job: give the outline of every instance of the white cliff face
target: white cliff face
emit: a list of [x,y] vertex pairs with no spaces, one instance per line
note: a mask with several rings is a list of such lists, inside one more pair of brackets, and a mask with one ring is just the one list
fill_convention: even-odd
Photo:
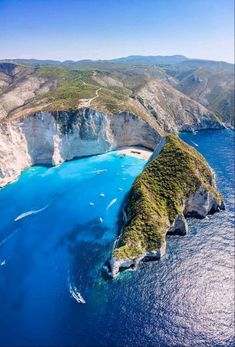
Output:
[[190,196],[187,200],[185,204],[184,213],[185,216],[190,216],[194,217],[205,218],[208,214],[213,213],[220,210],[220,209],[224,209],[224,206],[222,202],[221,206],[217,204],[219,203],[218,202],[215,196],[202,185],[196,190],[196,192]]
[[122,113],[118,115],[108,115],[89,109],[80,109],[80,110],[68,112],[40,112],[17,121],[0,124],[0,187],[16,179],[24,169],[32,165],[39,164],[48,164],[57,165],[67,160],[79,157],[99,154],[110,151],[122,146],[131,145],[142,145],[149,148],[154,148],[161,138],[157,131],[152,128],[149,124],[138,117],[128,113]]
[[32,160],[28,152],[27,142],[22,130],[18,125],[2,124],[0,127],[0,187],[5,185],[16,179],[20,173],[23,169],[32,165]]
[[145,261],[160,260],[166,253],[166,241],[164,240],[160,248],[156,248],[156,251],[148,252],[137,257],[132,259],[117,259],[113,256],[110,258],[107,270],[109,276],[113,278],[117,277],[118,274],[122,271],[127,269],[131,269],[136,270],[138,266],[141,261]]

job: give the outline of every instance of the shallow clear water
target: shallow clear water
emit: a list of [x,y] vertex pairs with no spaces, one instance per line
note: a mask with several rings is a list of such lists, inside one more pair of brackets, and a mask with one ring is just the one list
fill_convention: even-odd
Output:
[[[23,173],[19,180],[0,191],[0,303],[0,345],[41,345],[146,346],[204,346],[233,345],[233,294],[234,198],[233,194],[234,180],[234,132],[226,131],[206,131],[196,134],[181,134],[183,138],[203,154],[216,172],[218,186],[225,198],[226,210],[203,220],[190,219],[190,234],[184,237],[169,237],[167,241],[167,256],[160,261],[142,264],[136,272],[127,272],[120,275],[116,280],[108,281],[103,278],[101,272],[102,265],[109,256],[118,228],[119,213],[126,194],[135,178],[144,167],[145,161],[131,157],[120,158],[114,153],[72,161],[57,168],[34,167]],[[86,301],[85,305],[77,303],[68,289],[80,292]],[[44,209],[14,222],[15,218],[30,210]]]

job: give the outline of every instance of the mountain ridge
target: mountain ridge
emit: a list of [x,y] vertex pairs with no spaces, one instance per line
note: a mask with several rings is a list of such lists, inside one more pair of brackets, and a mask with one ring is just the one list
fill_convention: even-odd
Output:
[[196,61],[216,63],[223,63],[231,65],[234,65],[234,63],[224,61],[208,59],[193,58],[189,58],[183,55],[177,54],[173,55],[165,55],[167,56],[159,55],[131,55],[127,56],[108,59],[90,59],[68,60],[63,61],[59,60],[47,59],[25,58],[12,58],[0,59],[0,63],[5,62],[13,62],[17,64],[29,64],[38,65],[36,64],[43,65],[50,65],[71,64],[85,62],[120,62],[133,63],[133,59],[138,65],[138,60],[142,65],[145,58],[147,62],[153,64],[153,63],[160,64],[169,64],[180,63],[185,61],[189,62]]

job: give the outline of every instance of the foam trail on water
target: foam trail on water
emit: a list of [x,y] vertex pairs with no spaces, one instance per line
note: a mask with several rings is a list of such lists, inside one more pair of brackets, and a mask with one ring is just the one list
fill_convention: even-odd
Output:
[[103,173],[108,171],[106,170],[108,169],[101,169],[97,170],[91,171],[91,173],[94,173],[98,175]]
[[193,144],[197,147],[198,147],[200,146],[196,143],[192,141],[190,142]]
[[69,291],[71,295],[78,303],[85,304],[86,302],[82,296],[78,291],[75,285],[71,283],[69,283]]
[[117,202],[117,198],[114,198],[109,204],[106,209],[107,210],[113,205]]
[[20,230],[18,229],[14,230],[13,232],[0,242],[0,246],[1,246],[6,242],[12,237]]
[[22,219],[30,215],[36,214],[45,210],[49,205],[48,203],[46,206],[40,209],[36,210],[32,210],[25,212],[21,214],[13,220],[16,221],[17,221]]

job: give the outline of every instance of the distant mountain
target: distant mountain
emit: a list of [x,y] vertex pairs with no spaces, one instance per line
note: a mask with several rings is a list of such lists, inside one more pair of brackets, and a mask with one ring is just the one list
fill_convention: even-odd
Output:
[[189,59],[189,60],[181,62],[177,65],[177,69],[182,70],[188,70],[192,69],[201,68],[211,70],[224,70],[232,72],[234,72],[234,64],[229,63],[222,61],[205,60],[199,59]]
[[173,64],[177,64],[181,62],[189,60],[188,59],[188,58],[182,55],[162,56],[147,56],[133,55],[131,56],[112,59],[109,61],[120,63],[139,64],[147,65],[150,64],[159,64],[164,65]]
[[12,63],[26,65],[57,65],[61,64],[61,61],[53,60],[47,60],[29,59],[3,59],[5,60],[1,60],[0,62]]

